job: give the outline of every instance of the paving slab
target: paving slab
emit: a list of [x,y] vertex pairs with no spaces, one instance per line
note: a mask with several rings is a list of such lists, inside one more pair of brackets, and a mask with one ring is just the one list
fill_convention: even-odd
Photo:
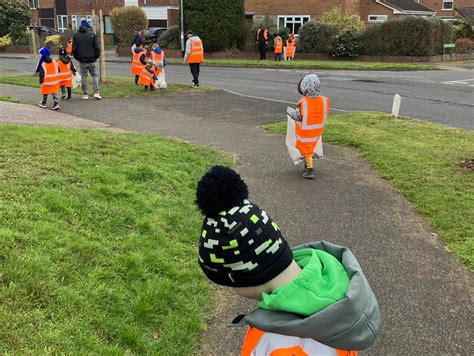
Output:
[[[296,167],[290,162],[282,136],[265,133],[259,126],[266,123],[284,120],[285,105],[241,97],[220,91],[183,94],[83,102],[77,98],[60,108],[64,112],[123,129],[174,137],[217,148],[237,155],[237,169],[250,187],[250,200],[266,210],[279,225],[284,235],[293,246],[311,241],[326,240],[349,247],[356,255],[379,301],[383,322],[381,335],[373,346],[360,355],[470,355],[474,347],[474,276],[444,246],[423,218],[413,212],[408,201],[385,180],[380,178],[372,167],[354,149],[325,145],[325,159],[316,161],[316,177],[314,181],[304,180],[301,176],[302,167]],[[241,299],[220,288],[216,294],[214,313],[210,316],[209,329],[203,337],[200,355],[238,355],[244,330],[227,328],[231,318],[252,308],[252,303]],[[8,95],[32,103],[36,89],[0,85],[0,95]]]

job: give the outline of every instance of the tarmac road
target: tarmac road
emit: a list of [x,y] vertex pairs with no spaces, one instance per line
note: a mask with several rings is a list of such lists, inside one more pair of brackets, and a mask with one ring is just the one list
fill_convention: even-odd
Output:
[[[327,71],[297,70],[213,67],[201,67],[201,84],[221,88],[236,93],[290,103],[298,101],[296,86],[301,77],[308,73],[315,72],[321,76],[323,94],[330,97],[333,111],[349,111],[362,110],[391,112],[394,93],[402,95],[401,115],[440,123],[459,128],[474,129],[474,63],[458,66],[445,66],[451,70],[425,71]],[[167,78],[169,82],[187,84],[191,83],[191,76],[187,67],[178,65],[168,65],[167,70]],[[31,73],[35,64],[29,59],[0,58],[0,69],[14,69]],[[129,75],[129,62],[107,62],[108,75]]]

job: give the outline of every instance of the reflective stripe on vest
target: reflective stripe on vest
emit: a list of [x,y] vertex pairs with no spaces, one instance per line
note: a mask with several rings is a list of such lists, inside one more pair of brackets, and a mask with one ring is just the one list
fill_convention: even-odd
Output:
[[59,80],[62,81],[67,81],[72,80],[72,74],[71,67],[71,63],[66,64],[60,61],[58,61],[59,71]]
[[204,51],[203,44],[200,38],[194,36],[189,39],[191,42],[191,52],[187,60],[187,63],[200,63],[204,61]]
[[283,42],[281,38],[276,38],[276,41],[277,43],[275,47],[275,53],[282,53],[283,51]]
[[58,65],[55,60],[51,60],[53,61],[50,63],[43,62],[42,64],[42,68],[44,72],[44,79],[42,85],[58,85],[60,81],[59,74],[59,70]]
[[131,73],[133,74],[140,75],[141,72],[144,67],[144,65],[141,61],[140,63],[140,57],[146,52],[142,51],[141,52],[135,53],[133,56],[133,60],[131,66]]
[[267,333],[255,327],[249,327],[246,334],[242,347],[241,356],[265,355],[276,356],[306,356],[310,355],[325,356],[357,356],[357,352],[353,351],[337,350],[308,338],[302,338],[271,333]]

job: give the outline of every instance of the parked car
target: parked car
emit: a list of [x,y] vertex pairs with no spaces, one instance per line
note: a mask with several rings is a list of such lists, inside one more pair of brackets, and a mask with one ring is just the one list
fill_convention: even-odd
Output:
[[150,28],[143,30],[142,35],[143,33],[144,40],[144,44],[147,45],[152,43],[156,43],[161,34],[167,30],[167,28],[161,27],[150,27]]
[[61,33],[53,28],[49,27],[50,26],[38,25],[32,25],[34,26],[29,26],[27,27],[31,30],[35,30],[40,37],[45,36],[56,35],[60,35]]

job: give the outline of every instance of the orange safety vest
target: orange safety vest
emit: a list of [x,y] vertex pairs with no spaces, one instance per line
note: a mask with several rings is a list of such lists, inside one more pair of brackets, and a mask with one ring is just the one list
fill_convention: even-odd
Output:
[[44,72],[44,77],[43,82],[41,85],[41,93],[44,95],[50,94],[54,94],[58,92],[60,88],[59,84],[60,82],[59,72],[59,68],[57,63],[54,59],[51,63],[42,62],[42,68]]
[[[163,64],[164,58],[164,52],[163,50],[160,54],[153,52],[152,53],[152,58],[156,65],[158,62],[162,62]],[[155,71],[155,75],[157,75],[161,73],[162,67],[161,69],[157,67]]]
[[294,41],[288,42],[290,41],[287,41],[286,46],[286,53],[287,57],[289,57],[293,58],[295,55],[296,50],[295,43]]
[[72,82],[72,77],[73,79],[71,68],[71,62],[70,62],[66,64],[64,63],[60,60],[57,61],[59,68],[60,72],[59,74],[60,86],[64,86],[68,88],[72,87],[73,83]]
[[72,39],[71,39],[67,41],[66,49],[66,53],[68,54],[72,54],[73,48],[73,43]]
[[142,85],[146,86],[150,86],[154,85],[154,81],[153,79],[154,73],[149,72],[147,68],[143,68],[139,77],[139,84]]
[[267,333],[255,327],[249,327],[246,334],[242,347],[241,356],[251,356],[252,354],[257,348],[260,342],[265,343],[265,354],[271,356],[309,356],[332,353],[336,352],[338,356],[357,356],[358,353],[355,351],[337,350],[317,342],[311,339],[304,339],[296,337]]
[[276,39],[276,43],[274,53],[279,54],[283,53],[283,42],[281,37],[277,37]]
[[[268,38],[268,30],[264,30],[264,38],[267,42]],[[262,30],[262,29],[258,29],[256,39],[258,42],[260,33]]]
[[204,61],[204,50],[202,41],[199,37],[193,36],[187,41],[191,41],[191,52],[187,59],[187,63],[200,63]]
[[329,98],[318,96],[320,97],[312,98],[304,97],[297,103],[300,110],[302,121],[296,121],[295,123],[296,145],[302,156],[308,156],[313,154],[324,130],[324,125],[328,117],[330,102]]
[[131,65],[131,74],[140,75],[145,65],[140,61],[140,57],[146,52],[142,51],[141,52],[135,53],[134,52],[133,59]]

